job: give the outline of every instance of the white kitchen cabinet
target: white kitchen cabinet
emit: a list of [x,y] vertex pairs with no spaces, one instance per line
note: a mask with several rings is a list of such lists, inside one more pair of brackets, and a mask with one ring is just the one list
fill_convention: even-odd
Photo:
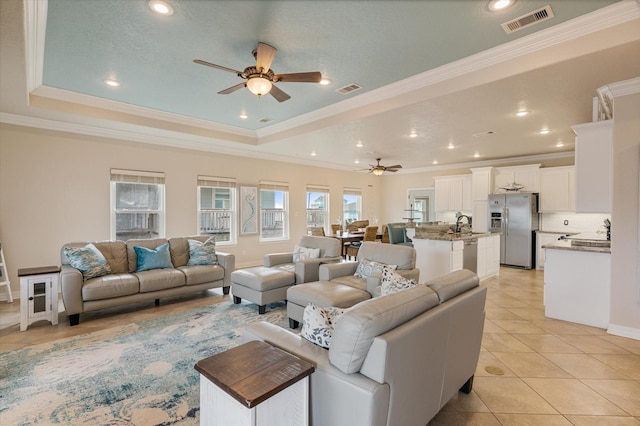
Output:
[[454,176],[435,177],[435,205],[436,211],[471,211],[471,175],[458,175]]
[[472,226],[473,232],[488,232],[488,223],[489,219],[488,212],[488,200],[482,201],[473,201],[472,214]]
[[499,275],[500,267],[500,234],[496,235],[493,235],[490,237],[485,238],[487,241],[486,274],[486,277],[496,276]]
[[492,193],[494,168],[492,167],[484,167],[482,168],[474,168],[470,169],[472,173],[472,201],[488,201],[488,195]]
[[463,256],[464,244],[463,240],[455,241],[438,240],[414,238],[413,242],[416,253],[416,268],[420,268],[419,282],[426,282],[430,280],[447,274],[454,271],[462,269],[463,265]]
[[495,169],[494,186],[492,192],[496,192],[498,188],[511,184],[515,182],[524,185],[521,191],[528,192],[539,192],[538,181],[538,172],[541,164],[534,164],[532,165],[515,166],[505,167],[499,167]]
[[539,171],[539,210],[541,213],[554,212],[575,212],[575,197],[574,166],[566,166],[564,167],[541,168]]
[[552,243],[558,240],[561,234],[553,233],[536,232],[536,269],[540,270],[544,270],[545,258],[545,249],[542,248],[544,245]]
[[576,195],[575,211],[579,213],[610,213],[612,204],[612,152],[613,124],[612,120],[608,120],[571,126],[576,134],[575,155]]

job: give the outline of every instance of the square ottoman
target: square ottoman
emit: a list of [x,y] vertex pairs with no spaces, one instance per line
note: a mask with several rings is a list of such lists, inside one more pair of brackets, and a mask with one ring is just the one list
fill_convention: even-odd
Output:
[[348,285],[336,283],[329,281],[320,281],[304,284],[299,284],[288,289],[286,294],[287,302],[287,313],[289,320],[289,327],[295,329],[303,319],[304,310],[309,302],[317,306],[324,307],[348,308],[360,302],[371,298],[371,294],[366,291],[355,288]]
[[239,304],[243,298],[259,306],[259,314],[264,314],[266,309],[266,304],[282,300],[286,300],[287,289],[295,284],[295,272],[265,267],[255,267],[233,271],[231,274],[231,290],[235,304]]

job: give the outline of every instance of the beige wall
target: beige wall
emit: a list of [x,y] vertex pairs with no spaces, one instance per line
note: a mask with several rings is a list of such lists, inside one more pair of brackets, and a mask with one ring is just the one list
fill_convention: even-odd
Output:
[[614,101],[613,158],[613,201],[612,224],[612,283],[610,332],[640,339],[640,210],[640,119],[640,94],[636,93],[631,95],[616,97]]
[[332,222],[342,215],[342,192],[344,187],[363,188],[363,216],[383,218],[380,199],[381,180],[372,175],[340,171],[269,161],[112,140],[3,124],[0,128],[0,240],[4,249],[12,289],[16,295],[19,289],[17,270],[21,268],[59,264],[59,250],[62,244],[72,241],[90,241],[110,238],[110,168],[116,168],[165,172],[166,178],[166,236],[181,236],[197,234],[196,176],[203,175],[237,178],[239,183],[257,185],[260,180],[289,182],[290,187],[291,241],[275,243],[260,243],[257,236],[238,236],[238,245],[220,246],[219,250],[235,253],[239,267],[260,264],[265,253],[291,250],[296,241],[306,232],[305,198],[306,184],[329,185],[331,192],[330,205]]

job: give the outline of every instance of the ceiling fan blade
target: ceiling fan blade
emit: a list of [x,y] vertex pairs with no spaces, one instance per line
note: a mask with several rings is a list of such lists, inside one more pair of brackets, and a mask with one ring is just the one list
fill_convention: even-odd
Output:
[[394,165],[392,166],[388,166],[387,165],[386,170],[393,169],[399,169],[403,167],[400,165]]
[[291,98],[290,97],[290,96],[286,93],[274,85],[272,85],[272,89],[268,92],[279,102],[283,102]]
[[237,74],[239,76],[243,76],[243,72],[229,68],[211,63],[209,62],[198,59],[194,59],[193,62],[199,64],[207,66],[225,71]]
[[277,49],[265,43],[259,42],[257,46],[256,57],[256,67],[259,72],[262,68],[262,73],[266,73],[270,68],[272,62],[276,54]]
[[305,72],[301,73],[278,74],[274,75],[274,81],[279,82],[302,82],[319,83],[322,78],[322,74],[319,72]]
[[398,171],[397,169],[386,168],[384,171],[387,172],[394,172],[394,173]]
[[245,84],[247,83],[243,82],[242,83],[235,85],[224,90],[218,92],[218,94],[229,94],[241,89],[247,85]]

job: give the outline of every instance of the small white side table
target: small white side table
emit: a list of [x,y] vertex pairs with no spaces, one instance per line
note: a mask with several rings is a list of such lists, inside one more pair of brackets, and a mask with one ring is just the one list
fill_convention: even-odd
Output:
[[29,325],[36,321],[43,320],[50,321],[52,325],[58,325],[58,285],[60,266],[47,266],[45,267],[29,268],[19,269],[18,274],[20,281],[20,308],[21,314],[20,331],[25,331]]
[[314,370],[313,365],[280,349],[260,341],[252,341],[199,361],[194,367],[200,374],[200,426],[304,426],[309,424],[309,376]]

